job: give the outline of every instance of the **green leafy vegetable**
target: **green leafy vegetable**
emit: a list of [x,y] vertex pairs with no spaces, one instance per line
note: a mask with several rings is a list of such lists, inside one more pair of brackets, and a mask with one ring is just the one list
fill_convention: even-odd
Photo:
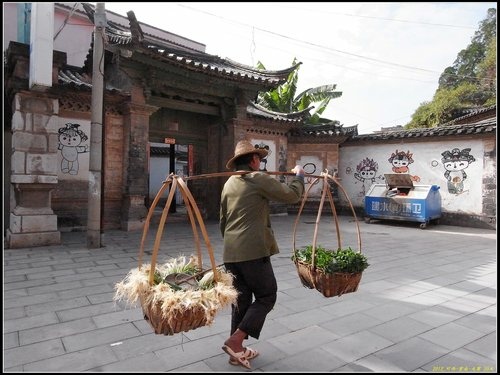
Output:
[[[318,245],[315,251],[315,266],[319,269],[326,273],[333,273],[337,272],[350,273],[358,273],[364,271],[369,265],[366,257],[361,252],[357,252],[349,248],[344,249],[330,250]],[[292,258],[293,262],[297,261],[308,264],[312,264],[312,244],[299,249],[295,249]]]

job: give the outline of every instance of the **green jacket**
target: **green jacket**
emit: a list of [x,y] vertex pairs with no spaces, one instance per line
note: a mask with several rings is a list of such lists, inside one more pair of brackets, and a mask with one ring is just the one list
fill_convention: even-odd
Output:
[[271,227],[269,201],[275,201],[292,204],[299,202],[304,190],[303,178],[294,177],[288,185],[280,182],[274,177],[262,172],[250,172],[242,176],[232,175],[225,184],[221,195],[220,218],[220,228],[224,241],[223,262],[228,263],[247,261],[277,254],[279,250]]

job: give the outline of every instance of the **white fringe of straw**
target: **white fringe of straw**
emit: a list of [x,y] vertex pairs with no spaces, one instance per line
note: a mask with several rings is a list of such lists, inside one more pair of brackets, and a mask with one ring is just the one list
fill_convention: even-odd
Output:
[[[140,270],[137,268],[132,269],[121,282],[115,284],[115,301],[124,301],[131,305],[136,304],[139,299],[142,304],[156,304],[160,305],[162,317],[165,319],[177,313],[183,313],[189,309],[202,307],[204,309],[207,322],[208,325],[212,323],[216,313],[221,309],[236,302],[238,293],[232,285],[233,275],[220,269],[216,269],[220,280],[211,288],[205,289],[183,290],[176,291],[170,288],[168,284],[162,283],[151,286],[149,284],[149,275],[151,268],[151,264],[143,264]],[[179,265],[179,259],[175,259],[163,265],[159,265],[156,269],[163,275],[166,270]],[[205,280],[213,275],[202,278]],[[213,273],[212,270],[207,273]]]

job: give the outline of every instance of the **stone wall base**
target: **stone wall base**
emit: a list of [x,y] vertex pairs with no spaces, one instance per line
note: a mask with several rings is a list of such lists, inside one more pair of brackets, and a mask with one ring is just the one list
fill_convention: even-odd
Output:
[[44,232],[24,233],[12,233],[10,229],[6,229],[6,247],[11,249],[18,248],[24,248],[44,246],[55,245],[61,245],[61,236],[59,231]]
[[[461,213],[463,214],[456,213],[442,212],[439,219],[431,221],[429,228],[434,227],[437,225],[445,225],[475,228],[496,230],[496,216],[476,215]],[[310,215],[317,215],[318,209],[318,202],[310,202],[303,207],[303,214]],[[352,210],[348,207],[335,204],[336,210],[338,215],[353,217]],[[379,221],[394,222],[404,222],[410,225],[414,225],[418,228],[420,223],[416,221],[406,220],[402,219],[398,220],[381,219]],[[365,215],[365,210],[361,207],[354,207],[357,218],[360,222],[364,221]],[[329,205],[324,204],[322,215],[326,218],[331,217],[332,213]],[[289,205],[287,211],[291,215],[296,215],[299,207],[298,205]]]
[[125,231],[131,231],[142,230],[144,227],[145,220],[137,220],[131,219],[127,221],[122,221],[121,225],[121,229]]

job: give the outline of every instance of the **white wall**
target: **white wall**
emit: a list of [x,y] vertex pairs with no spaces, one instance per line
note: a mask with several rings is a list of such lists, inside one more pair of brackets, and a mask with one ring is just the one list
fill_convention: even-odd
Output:
[[276,143],[277,142],[263,139],[253,138],[250,141],[252,145],[259,145],[260,148],[269,147],[268,151],[268,155],[266,158],[267,163],[261,163],[261,169],[264,169],[264,165],[267,171],[277,171],[277,166],[278,152],[276,147]]
[[[163,157],[155,156],[150,157],[150,173],[149,194],[151,199],[153,199],[161,188],[163,181],[165,181],[169,174],[170,157],[161,156]],[[162,197],[167,198],[168,194],[168,188],[162,196]]]
[[[154,199],[162,186],[164,181],[166,180],[170,173],[170,160],[169,156],[152,155],[150,159],[150,164],[149,171],[150,169],[149,184],[149,196],[150,200]],[[175,174],[184,178],[184,169],[187,169],[187,162],[176,160],[175,167]],[[181,204],[184,202],[180,191],[176,191],[176,203]],[[151,142],[150,146],[170,148],[171,146],[160,143],[155,143]],[[169,189],[166,189],[161,197],[165,199],[168,197]],[[187,147],[180,145],[176,145],[176,152],[179,146],[187,149]]]
[[[85,14],[73,13],[68,21],[67,17],[69,10],[56,7],[54,17],[54,36],[58,35],[54,41],[54,50],[67,53],[67,63],[74,66],[81,67],[85,61],[90,49],[92,39],[93,25]],[[18,39],[17,31],[18,29],[18,20],[24,19],[18,16],[18,3],[3,3],[3,52],[7,49],[10,41],[25,42]],[[201,51],[205,51],[205,45],[178,35],[153,27],[142,24],[141,27],[144,32]],[[130,26],[126,14],[120,15],[107,11],[106,16],[108,20],[116,22],[126,27]],[[130,3],[127,9],[132,10],[136,7],[135,3]],[[62,3],[71,8],[75,3]],[[76,8],[83,12],[81,4]],[[58,33],[62,28],[62,32]]]
[[[54,19],[54,37],[56,37],[54,41],[54,50],[66,52],[67,56],[67,64],[79,67],[83,66],[90,49],[92,38],[92,34],[94,27],[87,17],[74,14],[72,16],[64,26],[68,13],[62,12],[56,8]],[[62,27],[62,31],[56,36],[56,35]]]
[[[439,185],[442,202],[442,211],[479,215],[482,215],[482,178],[484,171],[484,149],[482,140],[472,140],[462,141],[447,141],[435,142],[375,145],[365,146],[345,146],[340,149],[339,175],[342,185],[347,191],[354,206],[359,207],[364,207],[364,197],[373,182],[385,184],[384,174],[394,174],[393,166],[389,159],[393,153],[402,151],[410,153],[413,160],[408,166],[414,184],[421,185]],[[462,150],[467,148],[471,149],[469,153],[475,160],[469,163],[464,163],[458,168],[464,171],[467,177],[463,180],[463,192],[450,191],[445,174],[446,170],[442,161],[443,157],[442,152],[451,151],[456,148]],[[355,177],[358,168],[364,161],[369,163],[373,166],[377,165],[369,179],[360,180]],[[461,170],[457,175],[463,176]]]
[[[63,11],[56,8],[55,10],[53,26],[54,30],[54,38],[61,28],[62,30],[54,41],[53,50],[67,52],[67,64],[82,67],[90,48],[93,26],[86,16],[81,16],[74,14],[64,27],[62,27],[64,23],[68,14],[66,10]],[[4,3],[3,6],[3,29],[4,33],[3,38],[3,52],[7,49],[10,41],[25,42],[18,39],[18,21],[22,23],[23,17],[18,15],[18,3]]]

